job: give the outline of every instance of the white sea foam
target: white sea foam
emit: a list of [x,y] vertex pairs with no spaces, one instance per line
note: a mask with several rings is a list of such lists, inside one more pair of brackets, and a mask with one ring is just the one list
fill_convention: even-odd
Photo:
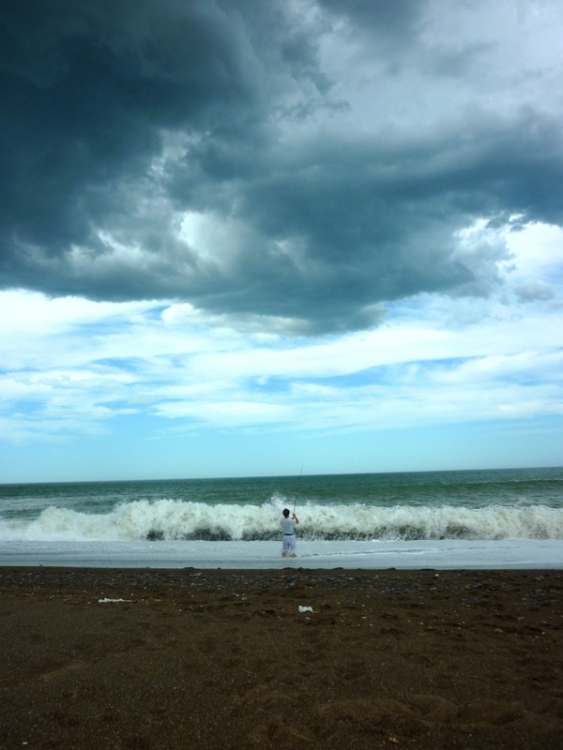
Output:
[[190,541],[172,541],[156,542],[142,541],[98,542],[10,541],[0,544],[0,566],[47,566],[121,568],[199,568],[276,569],[288,567],[326,569],[384,569],[388,568],[419,569],[427,568],[444,569],[563,568],[563,541],[543,540],[518,540],[484,541],[452,540],[406,542],[402,541],[300,541],[298,545],[299,558],[281,558],[279,541],[226,542]]
[[[262,541],[279,539],[279,501],[260,505],[210,504],[169,500],[150,501],[140,500],[123,504],[104,514],[89,514],[52,506],[44,510],[38,518],[30,521],[0,520],[0,541],[129,541],[152,540]],[[523,507],[493,505],[478,509],[448,506],[432,507],[395,506],[390,508],[365,505],[321,505],[307,504],[298,509],[300,538],[308,540],[365,540],[403,541],[453,539],[480,540],[527,539],[563,540],[563,509],[539,505]]]

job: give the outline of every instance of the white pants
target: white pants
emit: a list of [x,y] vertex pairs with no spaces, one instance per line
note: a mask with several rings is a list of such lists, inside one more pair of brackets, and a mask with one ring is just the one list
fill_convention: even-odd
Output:
[[282,542],[282,553],[285,553],[289,551],[295,552],[296,548],[296,537],[294,533],[290,535],[284,535]]

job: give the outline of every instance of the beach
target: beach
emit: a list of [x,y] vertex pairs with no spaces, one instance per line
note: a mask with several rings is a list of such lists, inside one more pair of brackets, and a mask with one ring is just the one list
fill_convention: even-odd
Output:
[[0,750],[27,748],[97,749],[264,748],[366,750],[374,748],[560,750],[563,740],[563,469],[518,470],[303,477],[299,490],[297,560],[281,559],[281,508],[294,506],[298,477],[54,484],[0,485]]
[[563,573],[559,570],[488,570],[304,569],[298,563],[277,569],[1,567],[0,578],[0,748],[418,748],[485,748],[560,749],[563,736]]

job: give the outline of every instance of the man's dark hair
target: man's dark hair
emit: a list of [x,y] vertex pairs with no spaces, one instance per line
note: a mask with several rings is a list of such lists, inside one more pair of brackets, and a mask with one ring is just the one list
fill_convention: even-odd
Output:
[[286,518],[288,518],[290,514],[290,510],[286,508],[283,511],[283,516]]

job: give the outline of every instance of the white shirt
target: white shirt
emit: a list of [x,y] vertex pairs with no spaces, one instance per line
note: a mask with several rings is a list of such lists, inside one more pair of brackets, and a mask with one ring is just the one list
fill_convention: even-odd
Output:
[[282,528],[284,534],[295,534],[295,521],[294,519],[282,517],[280,524]]

